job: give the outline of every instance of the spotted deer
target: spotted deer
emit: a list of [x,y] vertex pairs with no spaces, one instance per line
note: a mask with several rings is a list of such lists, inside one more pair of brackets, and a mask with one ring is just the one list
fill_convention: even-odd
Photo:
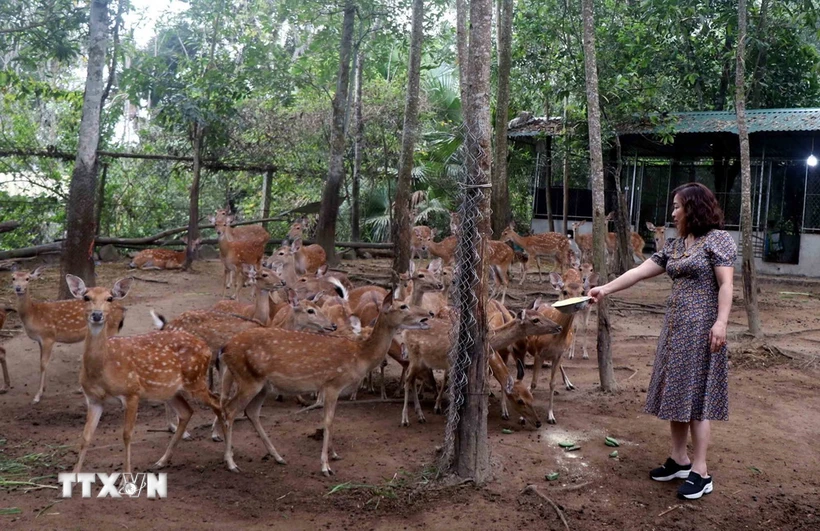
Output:
[[425,255],[429,254],[427,246],[432,240],[433,233],[430,227],[422,225],[418,225],[411,228],[410,255],[411,260],[418,256],[419,259],[427,257]]
[[451,266],[454,264],[454,256],[457,243],[457,239],[455,235],[451,235],[438,242],[433,241],[432,238],[428,241],[422,243],[422,251],[429,252],[430,255],[441,258],[444,265]]
[[[36,302],[30,297],[29,286],[30,281],[39,279],[45,267],[39,267],[31,272],[13,272],[12,278],[14,290],[17,296],[17,311],[28,337],[36,341],[40,348],[40,384],[32,403],[39,403],[45,390],[46,380],[46,372],[55,342],[67,344],[82,342],[86,336],[86,322],[85,305],[83,301],[69,300]],[[106,321],[107,333],[112,336],[119,332],[123,326],[125,309],[117,302],[110,306],[110,315]]]
[[125,297],[130,289],[131,279],[119,279],[111,289],[100,287],[87,288],[81,279],[67,274],[66,281],[73,296],[84,302],[84,317],[87,328],[80,379],[80,383],[87,401],[87,417],[74,473],[80,473],[86,453],[96,430],[106,398],[115,397],[121,400],[125,408],[123,439],[125,450],[124,473],[131,474],[131,442],[139,401],[143,399],[166,401],[176,412],[180,419],[179,428],[173,436],[165,453],[153,467],[162,468],[169,462],[173,449],[182,436],[193,413],[186,396],[191,396],[207,403],[221,422],[223,418],[217,397],[207,389],[206,374],[211,356],[207,343],[195,336],[183,331],[160,331],[137,336],[108,338],[107,322],[115,312],[112,303]]
[[[638,232],[630,231],[630,248],[633,255],[632,261],[636,256],[640,263],[644,262],[646,259],[643,253],[646,243],[642,236]],[[608,232],[606,244],[609,252],[614,257],[617,245],[617,234],[614,232]],[[615,212],[613,211],[606,215],[606,222],[614,221]]]
[[[254,303],[248,304],[232,300],[221,300],[212,306],[211,311],[236,314],[246,318],[253,319],[265,325],[269,323],[272,316],[271,302],[273,294],[286,285],[284,281],[277,272],[264,267],[257,272],[255,266],[247,266],[243,268],[246,276],[251,279],[254,287]],[[262,296],[266,300],[259,300]]]
[[[168,249],[154,248],[156,249],[146,249],[139,252],[128,265],[128,267],[146,270],[162,270],[181,269],[185,263],[186,257],[186,251],[175,251]],[[200,248],[202,239],[198,238],[193,243],[194,251]]]
[[[6,361],[6,350],[0,345],[0,366],[2,366],[3,376],[3,385],[0,389],[0,394],[6,393],[11,387],[10,379]],[[7,315],[7,310],[3,308],[0,308],[0,329],[2,329],[4,323]]]
[[290,394],[319,393],[324,394],[324,436],[321,460],[323,474],[329,477],[333,472],[329,465],[329,455],[335,460],[339,458],[331,444],[332,425],[339,395],[346,388],[359,383],[363,377],[383,360],[393,337],[399,329],[427,328],[428,312],[412,308],[405,303],[394,301],[392,293],[388,293],[383,302],[373,330],[366,339],[355,341],[338,337],[272,329],[244,331],[233,338],[223,351],[222,359],[237,385],[238,391],[225,405],[227,429],[225,459],[230,470],[239,471],[233,458],[232,441],[233,423],[238,412],[244,410],[262,440],[269,454],[280,464],[285,462],[274,447],[259,421],[259,413],[267,391],[266,382],[270,382],[278,391]]
[[[576,330],[573,340],[567,355],[567,359],[574,359],[575,349],[579,333],[577,328],[581,328],[580,334],[582,339],[582,359],[589,359],[587,347],[587,333],[590,314],[592,309],[591,305],[586,305],[580,312],[575,324]],[[582,295],[586,295],[591,288],[598,286],[599,275],[593,271],[593,266],[588,263],[582,263],[579,268],[579,278],[574,279],[570,279],[566,273],[563,278],[565,285],[574,282],[580,282],[583,286],[583,290]]]
[[[294,256],[294,261],[297,274],[302,275],[308,274],[315,275],[321,266],[326,265],[327,259],[325,250],[319,244],[303,245],[300,229],[299,236],[293,238],[292,242],[289,246],[285,245],[281,247],[289,247]],[[293,227],[288,235],[290,239],[293,232]]]
[[[409,366],[404,384],[405,394],[401,425],[409,426],[408,407],[408,397],[413,394],[415,411],[420,424],[426,421],[419,402],[415,381],[419,375],[429,369],[449,371],[449,331],[453,326],[449,320],[433,319],[428,330],[420,331],[409,331],[404,333],[404,344],[409,362]],[[489,340],[490,347],[494,350],[502,349],[521,339],[533,334],[556,334],[562,329],[556,323],[532,310],[523,310],[516,318],[492,330]],[[514,408],[522,417],[527,418],[538,427],[540,423],[532,406],[532,395],[521,382],[512,382],[505,376],[505,372],[496,364],[495,376],[501,385],[505,396],[511,399]],[[434,411],[439,414],[442,410],[441,403],[444,387],[442,386],[438,394]],[[507,410],[504,404],[501,411]]]
[[512,264],[515,254],[512,248],[504,242],[495,240],[487,240],[486,255],[486,261],[491,271],[494,282],[493,288],[490,294],[491,298],[495,296],[500,287],[501,290],[501,303],[504,303],[509,282],[509,270]]
[[292,247],[284,246],[276,250],[268,260],[268,266],[276,269],[289,287],[295,290],[299,298],[309,298],[320,292],[335,293],[344,298],[348,297],[347,290],[342,282],[333,276],[325,275],[319,277],[307,275],[299,275],[296,265],[296,254]]
[[[555,262],[557,270],[562,271],[569,266],[571,253],[569,242],[565,236],[559,233],[551,232],[526,236],[520,236],[515,231],[512,223],[502,231],[500,240],[504,242],[512,242],[523,248],[531,259],[535,258],[540,281],[542,280],[540,258],[545,257],[551,259]],[[521,285],[526,280],[526,267],[522,272]]]
[[258,270],[261,266],[265,248],[269,235],[263,227],[256,225],[235,228],[231,225],[234,219],[233,215],[229,215],[223,210],[218,210],[216,216],[212,216],[210,220],[215,226],[218,237],[220,255],[223,265],[223,299],[228,288],[233,285],[235,289],[232,299],[238,298],[242,284],[237,277],[237,273],[242,273],[242,264],[253,265]]

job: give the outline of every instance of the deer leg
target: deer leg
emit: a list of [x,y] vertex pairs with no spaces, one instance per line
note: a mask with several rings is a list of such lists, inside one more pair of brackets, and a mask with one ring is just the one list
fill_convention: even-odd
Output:
[[[168,425],[168,431],[173,434],[177,433],[178,427],[178,415],[175,409],[173,409],[170,401],[165,403],[166,418]],[[184,431],[182,438],[186,440],[190,440],[192,438],[189,432]]]
[[287,463],[277,451],[267,435],[260,421],[260,411],[267,394],[266,385],[256,396],[252,398],[250,402],[245,409],[246,414],[262,440],[267,450],[268,454],[274,458],[277,463],[282,464]]
[[525,263],[522,263],[522,273],[521,278],[519,282],[519,286],[523,284],[526,278],[528,272],[527,267]]
[[103,409],[103,403],[93,400],[86,396],[87,404],[87,416],[85,425],[83,430],[78,459],[77,463],[73,471],[74,475],[80,473],[88,447],[90,444],[100,419]]
[[401,390],[406,382],[408,367],[404,365],[402,365],[402,371],[400,376],[399,385],[399,386],[394,394],[394,398],[400,396]]
[[533,355],[534,356],[533,373],[531,384],[531,389],[533,390],[537,388],[539,374],[542,364],[541,350],[537,350]]
[[[408,400],[411,390],[410,386],[414,384],[416,371],[414,366],[408,370],[404,378],[404,404],[402,412],[401,426],[409,426],[408,405]],[[417,393],[415,396],[416,404],[418,404]],[[417,406],[417,413],[421,406]],[[415,387],[413,387],[413,391],[415,394]]]
[[[222,441],[225,433],[225,407],[229,399],[232,395],[233,377],[231,371],[222,363],[221,370],[221,392],[217,400],[217,407],[212,425],[212,432],[211,437],[213,441],[218,442]],[[212,395],[209,391],[207,395]]]
[[0,346],[0,365],[2,365],[3,377],[4,382],[4,386],[0,388],[0,394],[6,393],[11,387],[10,379],[6,361],[6,352],[4,348]]
[[325,397],[324,416],[324,424],[323,445],[321,457],[322,469],[322,473],[326,476],[331,476],[333,472],[329,465],[328,456],[329,450],[334,461],[340,459],[337,453],[332,449],[331,436],[331,427],[335,414],[338,397],[338,391],[331,389],[326,389],[324,393]]
[[542,280],[542,274],[541,267],[540,256],[536,255],[535,259],[538,272],[539,280],[540,283]]
[[32,402],[34,404],[39,403],[45,390],[46,378],[46,370],[51,357],[54,340],[49,338],[40,339],[40,386]]
[[441,386],[438,389],[434,411],[435,414],[442,414],[443,409],[441,404],[443,399],[444,392],[447,386],[447,382],[448,376],[449,371],[445,371]]
[[385,383],[385,369],[387,364],[386,359],[380,364],[380,392],[382,401],[387,399]]
[[509,420],[509,415],[507,399],[506,393],[502,387],[501,398],[501,418],[504,420]]
[[571,382],[566,374],[566,372],[562,364],[560,364],[559,363],[562,376],[563,382],[567,390],[573,390],[576,388],[575,387]]
[[235,463],[233,458],[232,443],[232,434],[234,421],[236,416],[239,411],[244,411],[247,405],[265,386],[265,381],[259,381],[243,382],[239,384],[239,388],[236,394],[232,396],[225,406],[223,412],[225,419],[225,440],[226,444],[224,458],[230,471],[237,472],[241,471]]
[[175,446],[184,433],[188,423],[193,414],[193,410],[185,398],[181,394],[177,394],[166,402],[166,408],[172,408],[176,414],[179,421],[179,427],[174,433],[165,452],[161,458],[154,464],[153,469],[159,469],[165,467],[170,459],[172,452]]
[[[132,471],[131,464],[131,441],[137,415],[139,399],[139,395],[130,395],[125,398],[125,415],[123,433],[123,440],[125,448],[125,463],[124,472],[129,475]],[[180,431],[184,431],[185,423],[188,422],[184,419],[180,419],[180,425],[183,429],[174,434],[174,437],[181,437]]]
[[413,378],[408,378],[408,382],[412,387],[413,396],[414,400],[414,409],[416,413],[418,422],[421,423],[426,423],[426,419],[423,413],[419,398],[418,387],[424,385],[422,381],[417,378],[418,374],[418,370]]
[[550,376],[549,395],[548,422],[550,424],[556,424],[556,420],[553,411],[554,394],[555,382],[555,377],[557,370],[560,365],[560,358],[553,361]]

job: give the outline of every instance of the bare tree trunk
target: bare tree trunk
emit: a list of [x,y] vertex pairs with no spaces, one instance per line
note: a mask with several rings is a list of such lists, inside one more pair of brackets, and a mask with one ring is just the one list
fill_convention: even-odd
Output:
[[351,240],[355,242],[361,240],[360,229],[360,186],[362,157],[363,153],[364,129],[362,106],[362,96],[363,92],[362,88],[363,72],[363,54],[360,50],[356,58],[356,83],[355,118],[354,162],[353,167],[351,199]]
[[762,0],[757,28],[758,36],[758,54],[750,80],[752,89],[749,97],[749,101],[753,108],[759,108],[763,106],[761,91],[763,85],[762,81],[765,76],[767,57],[768,43],[766,42],[768,17],[767,16],[768,12],[769,0]]
[[755,337],[759,337],[761,332],[758,301],[756,275],[752,241],[751,176],[749,138],[748,127],[746,122],[745,93],[745,46],[747,26],[747,0],[738,0],[738,30],[736,68],[736,93],[735,100],[740,148],[742,187],[741,221],[742,229],[742,264],[744,297],[750,333]]
[[421,53],[423,38],[423,29],[424,15],[423,0],[413,0],[411,37],[408,72],[408,83],[406,97],[401,151],[397,179],[397,187],[394,205],[394,218],[391,227],[394,255],[392,271],[394,284],[398,282],[398,274],[408,270],[410,258],[410,230],[409,205],[415,142],[418,125]]
[[467,31],[468,8],[465,0],[456,0],[456,16],[457,44],[457,60],[459,68],[459,79],[460,95],[462,106],[462,114],[463,116],[466,99],[465,93],[467,85],[466,76],[467,76],[468,50],[468,35]]
[[615,217],[616,251],[615,274],[622,274],[632,268],[634,264],[633,251],[631,244],[631,231],[628,216],[626,199],[621,186],[622,160],[622,153],[620,139],[615,133],[616,157],[616,163],[614,175],[614,182],[618,204]]
[[[88,60],[86,81],[76,160],[70,186],[66,217],[66,238],[63,243],[60,265],[60,278],[64,279],[66,274],[73,274],[83,279],[87,286],[95,286],[93,251],[95,235],[94,219],[97,172],[97,150],[100,138],[100,119],[103,89],[103,76],[108,34],[108,0],[93,0],[90,8]],[[59,298],[63,299],[72,297],[67,284],[60,279]]]
[[[606,235],[602,143],[601,134],[601,115],[599,99],[597,65],[595,43],[595,28],[593,0],[582,0],[583,40],[588,116],[591,182],[593,193],[593,252],[595,269],[607,279],[605,239]],[[608,303],[604,298],[598,306],[598,345],[597,350],[602,391],[609,392],[616,390],[616,385],[612,363],[610,339],[610,325],[608,317]]]
[[494,164],[492,168],[492,192],[491,196],[492,220],[492,230],[494,235],[499,235],[509,223],[510,219],[509,193],[507,167],[508,141],[507,137],[509,113],[512,27],[513,13],[513,0],[498,0],[500,15],[498,21],[498,69]]
[[[462,388],[458,382],[463,374],[453,374],[452,395],[464,397],[460,407],[451,407],[451,419],[458,418],[455,434],[452,468],[459,477],[472,479],[478,485],[489,479],[490,472],[487,436],[487,398],[486,379],[489,356],[485,307],[486,301],[486,273],[483,260],[485,241],[490,229],[489,195],[486,190],[490,175],[491,163],[491,139],[489,86],[492,40],[492,0],[472,0],[470,4],[470,23],[469,56],[465,106],[467,161],[467,172],[464,202],[461,211],[463,219],[459,237],[459,248],[456,281],[456,291],[460,306],[458,336],[459,360],[469,356],[466,381]],[[478,255],[466,250],[474,248],[479,245]]]
[[95,237],[99,236],[101,231],[101,221],[105,197],[105,188],[107,179],[108,167],[108,163],[103,163],[102,173],[98,182],[96,194],[95,212],[94,213]]
[[342,35],[340,45],[340,59],[336,90],[332,105],[333,110],[332,114],[331,149],[328,176],[323,192],[317,228],[317,241],[326,252],[328,265],[338,265],[338,257],[335,251],[336,223],[340,202],[339,192],[344,175],[344,165],[345,137],[344,133],[345,111],[349,82],[351,54],[356,6],[353,0],[346,0],[344,12]]
[[195,257],[195,251],[194,242],[199,236],[199,199],[201,172],[202,164],[201,165],[203,143],[205,132],[205,125],[196,121],[192,126],[193,161],[192,170],[193,176],[189,194],[189,216],[187,237],[186,258],[183,268],[187,270],[191,268],[192,263]]
[[568,233],[568,219],[569,197],[569,145],[570,141],[569,130],[567,123],[567,111],[568,101],[565,97],[564,104],[562,124],[563,126],[564,146],[562,166],[563,196],[563,214],[562,218],[564,235]]
[[[262,191],[262,207],[261,218],[267,218],[270,216],[271,194],[273,175],[273,169],[269,169],[265,171]],[[263,222],[263,226],[267,229],[269,224]]]

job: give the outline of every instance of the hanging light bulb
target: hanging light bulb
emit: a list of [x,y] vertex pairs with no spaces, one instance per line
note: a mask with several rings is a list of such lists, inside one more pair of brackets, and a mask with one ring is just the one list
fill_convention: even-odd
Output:
[[817,157],[812,154],[808,157],[806,162],[808,166],[813,167],[817,166],[818,162],[818,161]]

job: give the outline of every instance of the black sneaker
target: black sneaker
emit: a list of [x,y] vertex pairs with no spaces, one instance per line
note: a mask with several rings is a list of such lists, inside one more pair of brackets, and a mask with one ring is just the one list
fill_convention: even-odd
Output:
[[654,469],[649,473],[652,480],[665,482],[677,478],[688,479],[691,469],[692,464],[680,465],[669,456],[663,466]]
[[710,494],[713,490],[713,482],[711,476],[704,478],[692,470],[689,475],[687,480],[678,488],[678,498],[683,499],[698,499],[705,494]]

